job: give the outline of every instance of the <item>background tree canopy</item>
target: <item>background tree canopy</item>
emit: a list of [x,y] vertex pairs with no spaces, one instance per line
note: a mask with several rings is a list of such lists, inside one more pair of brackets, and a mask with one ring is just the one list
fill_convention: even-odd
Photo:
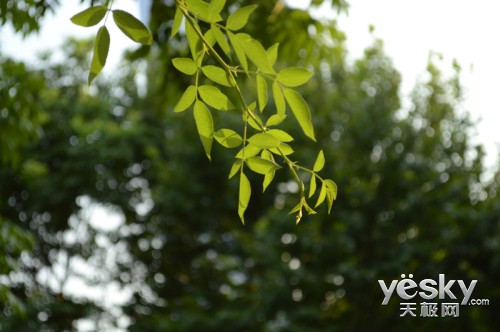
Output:
[[[500,172],[485,183],[481,146],[471,145],[472,122],[459,108],[462,95],[457,64],[454,77],[443,77],[439,59],[431,56],[427,69],[427,80],[415,86],[410,108],[401,110],[399,73],[384,53],[382,41],[374,40],[360,60],[347,62],[343,34],[332,22],[318,22],[305,11],[289,8],[281,1],[262,1],[245,29],[267,47],[279,42],[278,66],[306,66],[316,74],[300,91],[312,110],[317,144],[309,144],[292,121],[285,126],[297,139],[295,158],[313,162],[320,148],[329,162],[323,172],[337,181],[340,195],[329,217],[323,210],[296,226],[288,212],[294,206],[297,187],[284,175],[278,175],[275,183],[251,201],[247,211],[247,224],[242,226],[236,214],[238,181],[226,179],[233,160],[223,149],[214,146],[212,162],[206,159],[192,118],[173,112],[173,108],[190,81],[172,67],[171,59],[187,55],[190,50],[182,33],[169,40],[174,15],[173,2],[154,1],[151,8],[152,47],[142,46],[129,53],[116,77],[96,79],[90,89],[86,85],[92,42],[71,40],[63,45],[67,57],[62,64],[44,59],[36,69],[0,55],[0,331],[103,331],[117,328],[133,331],[386,331],[454,330],[459,331],[494,331],[499,329],[500,273]],[[386,306],[382,306],[383,295],[377,280],[391,281],[411,272],[417,280],[444,274],[450,279],[479,280],[472,297],[489,300],[489,306],[461,306],[459,318],[400,317],[400,302],[394,299]],[[46,10],[57,10],[57,1],[6,1],[0,5],[0,21],[25,34],[37,29]],[[255,193],[261,190],[261,177],[249,177]],[[135,77],[145,67],[146,85],[136,83]],[[348,7],[344,1],[331,1],[341,13]],[[230,10],[255,2],[233,1]],[[239,119],[230,117],[218,120],[230,123]]]

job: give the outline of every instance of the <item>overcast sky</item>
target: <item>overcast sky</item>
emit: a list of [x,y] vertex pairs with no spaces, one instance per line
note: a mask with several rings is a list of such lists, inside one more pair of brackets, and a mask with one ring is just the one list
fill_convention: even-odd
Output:
[[[350,7],[348,16],[342,16],[339,20],[341,28],[347,33],[348,40],[347,44],[351,59],[360,56],[364,48],[372,43],[372,37],[368,31],[369,24],[375,25],[375,36],[384,40],[386,51],[403,77],[402,96],[407,95],[418,79],[422,79],[430,50],[444,55],[443,68],[450,68],[451,60],[456,58],[463,68],[462,80],[466,90],[465,108],[477,119],[482,119],[478,125],[478,141],[485,145],[488,154],[487,165],[492,166],[497,160],[500,144],[500,101],[498,95],[500,72],[500,44],[497,39],[500,28],[500,0],[477,0],[473,2],[462,0],[349,0]],[[13,34],[10,27],[3,27],[0,36],[1,52],[34,62],[36,50],[57,49],[66,36],[93,36],[97,29],[79,27],[69,23],[69,17],[83,9],[79,1],[64,1],[54,17],[44,19],[42,33],[24,40]],[[112,37],[109,62],[104,70],[105,75],[119,60],[122,49],[136,45],[110,24]],[[138,2],[131,0],[116,0],[114,6],[138,14]],[[308,6],[310,0],[287,0],[293,5],[304,8]],[[333,11],[321,10],[321,15],[334,16]]]

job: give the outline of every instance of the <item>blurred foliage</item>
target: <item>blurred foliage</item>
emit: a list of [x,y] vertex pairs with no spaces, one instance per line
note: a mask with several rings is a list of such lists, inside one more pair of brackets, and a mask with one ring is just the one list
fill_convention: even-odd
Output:
[[[235,181],[226,181],[232,158],[216,147],[212,163],[205,159],[192,119],[171,112],[182,90],[190,83],[170,66],[170,58],[187,53],[187,43],[179,36],[167,44],[172,13],[164,1],[153,1],[151,24],[157,45],[128,64],[107,81],[87,89],[85,82],[89,42],[69,41],[64,47],[68,56],[63,64],[46,63],[38,71],[2,57],[2,83],[10,90],[21,79],[33,82],[16,88],[20,105],[33,105],[32,111],[10,111],[18,99],[0,88],[0,126],[10,129],[15,137],[8,137],[0,130],[0,331],[24,331],[111,330],[116,326],[133,331],[395,331],[448,330],[461,331],[494,331],[499,329],[500,277],[500,171],[489,182],[483,181],[482,147],[472,145],[473,124],[460,108],[461,94],[458,66],[452,78],[442,76],[439,59],[431,56],[425,80],[417,84],[408,107],[402,110],[399,88],[400,77],[378,40],[354,63],[347,62],[342,33],[334,25],[314,21],[307,13],[283,7],[274,21],[265,25],[276,4],[264,0],[249,29],[267,46],[281,40],[280,62],[305,65],[317,72],[311,82],[301,90],[311,107],[319,147],[323,149],[329,166],[324,173],[338,180],[340,192],[331,217],[321,213],[295,226],[286,212],[293,206],[287,197],[297,189],[283,177],[250,205],[247,226],[240,225],[235,212]],[[381,306],[383,296],[376,279],[397,280],[402,273],[414,273],[416,281],[443,273],[452,279],[479,280],[472,297],[490,300],[490,306],[461,306],[459,318],[401,318],[397,300]],[[314,161],[315,150],[297,148],[297,159]],[[260,190],[261,177],[250,178],[254,190]],[[145,75],[146,85],[136,85],[137,74]],[[312,25],[324,26],[324,33],[308,28]],[[91,214],[98,208],[106,213]],[[277,24],[283,28],[270,33]],[[114,298],[126,297],[121,303]]]

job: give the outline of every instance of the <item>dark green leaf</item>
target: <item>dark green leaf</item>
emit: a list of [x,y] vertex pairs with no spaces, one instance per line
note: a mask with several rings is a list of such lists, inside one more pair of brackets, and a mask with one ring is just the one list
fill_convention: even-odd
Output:
[[102,26],[98,31],[97,36],[95,42],[93,55],[89,74],[88,79],[88,84],[90,85],[94,78],[100,73],[102,69],[105,65],[108,54],[110,42],[110,38],[109,33],[106,27]]
[[132,40],[138,43],[145,45],[151,45],[153,40],[151,33],[145,25],[139,20],[129,13],[122,10],[113,10],[113,18],[116,24],[123,33]]
[[86,9],[75,15],[70,19],[74,24],[86,27],[94,26],[95,25],[102,21],[105,16],[107,11],[108,11],[107,7],[103,6],[95,6]]

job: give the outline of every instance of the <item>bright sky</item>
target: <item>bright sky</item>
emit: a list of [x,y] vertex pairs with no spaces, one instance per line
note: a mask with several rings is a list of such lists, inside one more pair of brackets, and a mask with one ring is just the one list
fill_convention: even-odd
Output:
[[[461,0],[376,0],[349,0],[349,15],[340,17],[339,22],[341,27],[347,34],[349,51],[353,59],[361,55],[364,48],[372,43],[372,38],[368,31],[369,24],[375,25],[375,36],[384,40],[385,48],[403,77],[402,96],[407,95],[418,79],[423,77],[429,52],[434,51],[444,55],[443,68],[450,68],[451,60],[456,58],[463,67],[462,81],[466,89],[465,107],[472,115],[474,119],[482,119],[478,125],[478,141],[484,145],[488,154],[487,165],[491,167],[497,162],[500,146],[500,101],[497,97],[499,85],[497,81],[500,76],[500,45],[497,40],[500,29],[500,0],[478,0],[473,2]],[[34,35],[24,41],[19,37],[14,35],[9,27],[3,27],[0,34],[0,49],[5,53],[33,62],[36,51],[49,48],[57,50],[60,43],[67,36],[93,36],[98,28],[82,28],[69,23],[69,17],[84,8],[77,1],[65,1],[54,17],[47,18],[43,23],[43,29],[40,35]],[[112,38],[109,61],[104,71],[109,73],[111,67],[119,61],[122,49],[136,46],[110,23]],[[115,2],[115,7],[138,13],[137,2],[132,0],[120,0]],[[286,0],[289,4],[306,9],[311,0]],[[321,10],[320,15],[333,17],[334,13],[328,10]]]

